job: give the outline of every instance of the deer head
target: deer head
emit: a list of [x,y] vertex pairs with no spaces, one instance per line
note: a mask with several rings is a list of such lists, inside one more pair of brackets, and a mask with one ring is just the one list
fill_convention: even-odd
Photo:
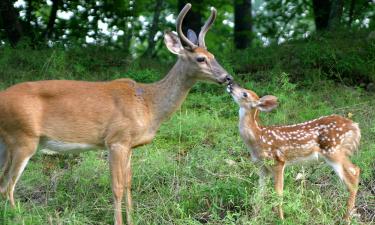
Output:
[[198,37],[196,35],[194,31],[188,29],[188,38],[184,35],[181,28],[183,19],[191,7],[190,3],[183,8],[177,18],[176,28],[177,34],[170,32],[166,32],[164,36],[164,41],[169,51],[178,56],[180,60],[185,64],[184,68],[186,71],[186,75],[191,77],[192,79],[199,80],[209,81],[221,84],[227,83],[228,84],[232,82],[233,78],[228,73],[216,60],[213,54],[208,51],[204,41],[206,33],[212,25],[216,17],[216,9],[211,7],[211,15],[201,30]]
[[263,96],[262,98],[259,98],[257,94],[253,91],[242,88],[239,85],[235,84],[232,84],[228,85],[227,91],[231,94],[234,99],[239,105],[241,108],[248,109],[259,109],[259,110],[264,112],[268,112],[272,110],[278,106],[277,97],[270,95]]

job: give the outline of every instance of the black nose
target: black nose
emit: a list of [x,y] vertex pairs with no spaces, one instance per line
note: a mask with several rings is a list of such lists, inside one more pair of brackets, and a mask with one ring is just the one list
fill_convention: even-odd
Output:
[[233,77],[232,76],[228,74],[229,75],[226,75],[225,79],[228,84],[231,84],[233,81]]

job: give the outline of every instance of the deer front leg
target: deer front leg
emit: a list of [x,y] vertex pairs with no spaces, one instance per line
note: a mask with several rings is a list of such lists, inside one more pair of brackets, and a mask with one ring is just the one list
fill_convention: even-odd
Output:
[[274,178],[274,182],[275,190],[279,197],[281,197],[281,201],[278,205],[278,210],[279,218],[283,220],[284,218],[284,216],[282,208],[282,204],[283,188],[283,179],[285,164],[282,162],[277,162],[277,165],[273,167]]
[[121,206],[123,194],[125,188],[127,200],[126,198],[127,205],[126,209],[127,223],[128,225],[132,225],[131,213],[132,209],[131,192],[131,157],[132,151],[130,147],[122,144],[117,143],[109,145],[109,159],[110,167],[112,182],[112,187],[114,199],[114,213],[115,225],[122,225],[122,213]]

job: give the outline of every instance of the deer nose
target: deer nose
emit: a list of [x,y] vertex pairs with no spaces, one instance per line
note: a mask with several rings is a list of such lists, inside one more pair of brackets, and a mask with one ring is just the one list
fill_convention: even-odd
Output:
[[225,78],[225,79],[228,84],[232,84],[233,82],[233,77],[231,75],[227,74]]

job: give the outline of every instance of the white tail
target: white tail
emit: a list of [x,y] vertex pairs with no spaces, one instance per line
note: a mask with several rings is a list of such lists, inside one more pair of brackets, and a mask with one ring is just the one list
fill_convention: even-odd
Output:
[[199,43],[195,33],[190,32],[191,40],[184,35],[181,30],[182,22],[191,5],[187,4],[179,14],[176,25],[178,36],[171,32],[167,32],[164,37],[167,48],[174,54],[178,55],[178,61],[166,76],[161,81],[150,84],[142,84],[129,79],[123,79],[107,82],[59,81],[45,81],[31,82],[15,85],[0,93],[0,137],[5,144],[0,144],[0,162],[4,162],[4,145],[6,146],[6,158],[3,173],[0,177],[0,192],[7,195],[13,207],[15,204],[13,194],[16,183],[30,158],[35,152],[39,144],[43,144],[52,150],[63,152],[77,152],[82,150],[107,148],[109,152],[110,169],[112,178],[112,187],[114,199],[114,216],[115,224],[122,224],[122,197],[126,195],[126,207],[127,223],[132,225],[131,214],[132,205],[131,194],[131,161],[132,149],[151,142],[162,122],[168,118],[181,105],[192,86],[199,80],[204,80],[222,84],[230,82],[232,78],[218,63],[212,54],[208,52],[203,40],[206,32],[212,24],[216,16],[216,10],[212,9],[210,17],[199,35]]
[[[258,120],[258,115],[259,111],[269,111],[277,106],[277,98],[273,96],[265,96],[260,98],[252,91],[244,89],[236,85],[229,85],[228,90],[234,99],[240,106],[240,120],[239,125],[241,137],[251,150],[252,160],[259,161],[270,159],[273,161],[273,165],[262,165],[260,180],[264,174],[271,172],[274,177],[276,192],[281,196],[283,191],[283,179],[284,167],[289,164],[299,161],[304,161],[308,159],[322,157],[334,170],[340,178],[346,185],[350,194],[347,204],[347,210],[344,219],[349,220],[351,212],[354,206],[359,181],[360,169],[350,161],[349,156],[358,149],[361,135],[358,125],[350,120],[337,115],[333,115],[324,117],[298,124],[282,126],[261,126]],[[283,219],[283,212],[280,204],[279,207],[279,217]]]

